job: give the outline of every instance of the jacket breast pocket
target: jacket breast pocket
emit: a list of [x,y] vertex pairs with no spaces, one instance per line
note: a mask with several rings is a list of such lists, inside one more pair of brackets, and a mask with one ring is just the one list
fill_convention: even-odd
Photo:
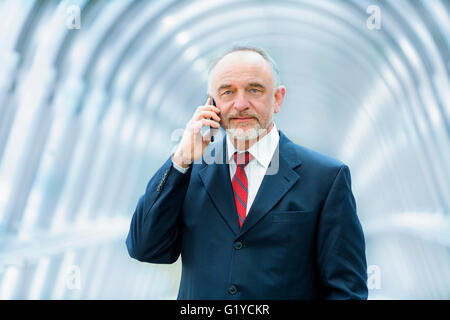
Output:
[[278,212],[273,212],[272,217],[272,222],[277,223],[288,222],[293,223],[297,223],[305,221],[311,219],[314,215],[314,211],[282,211]]

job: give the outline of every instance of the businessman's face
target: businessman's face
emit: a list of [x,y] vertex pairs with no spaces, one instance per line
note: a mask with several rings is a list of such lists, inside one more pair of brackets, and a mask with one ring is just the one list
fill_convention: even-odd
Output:
[[257,53],[250,51],[237,51],[229,54],[222,58],[216,65],[212,71],[210,81],[210,89],[218,107],[220,109],[221,125],[234,139],[245,140],[253,140],[261,137],[267,133],[272,127],[272,115],[280,110],[285,94],[285,88],[282,86],[274,89],[274,81],[271,67],[269,63]]

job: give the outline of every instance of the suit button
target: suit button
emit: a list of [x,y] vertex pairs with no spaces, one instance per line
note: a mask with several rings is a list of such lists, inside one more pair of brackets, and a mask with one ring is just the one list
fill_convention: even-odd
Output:
[[232,295],[235,295],[237,293],[237,289],[235,285],[231,285],[228,289],[228,293]]
[[240,250],[243,246],[242,242],[238,241],[237,241],[234,243],[234,247],[236,250]]

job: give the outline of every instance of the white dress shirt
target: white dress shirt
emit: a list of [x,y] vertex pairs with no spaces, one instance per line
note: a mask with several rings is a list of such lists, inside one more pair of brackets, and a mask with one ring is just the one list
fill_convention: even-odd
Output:
[[[254,144],[247,150],[254,158],[245,166],[245,170],[248,180],[248,189],[247,210],[246,215],[249,211],[258,191],[274,153],[279,143],[279,134],[275,122],[269,133]],[[232,155],[237,151],[227,134],[226,142],[230,176],[231,181],[233,179],[236,169],[236,164]],[[186,173],[189,168],[183,168],[172,161],[175,170],[176,169],[182,173]]]
[[[254,200],[276,149],[279,141],[279,134],[275,122],[269,133],[254,144],[247,150],[254,158],[245,166],[245,170],[248,180],[248,190],[247,209],[246,214],[248,214]],[[237,151],[227,134],[227,152],[229,164],[230,178],[232,180],[236,171],[236,164],[232,155]]]

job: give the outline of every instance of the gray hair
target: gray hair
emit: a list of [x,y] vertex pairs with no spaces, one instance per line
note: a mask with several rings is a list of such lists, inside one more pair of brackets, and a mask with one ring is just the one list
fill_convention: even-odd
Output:
[[279,71],[278,67],[276,63],[272,57],[263,49],[259,47],[251,46],[240,45],[238,46],[234,46],[230,49],[227,50],[213,60],[208,69],[208,91],[210,88],[210,78],[212,71],[219,61],[227,55],[234,52],[241,51],[248,51],[257,53],[267,61],[271,67],[273,76],[274,88],[278,88],[281,83]]

